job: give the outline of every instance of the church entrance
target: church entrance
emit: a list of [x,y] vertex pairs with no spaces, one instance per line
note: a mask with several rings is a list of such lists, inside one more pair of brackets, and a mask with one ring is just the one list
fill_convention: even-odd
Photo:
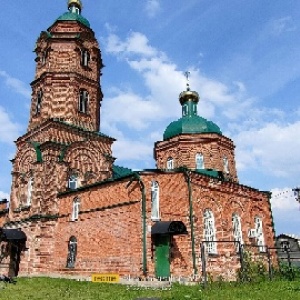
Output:
[[159,278],[168,278],[170,275],[170,236],[168,235],[157,235],[155,238],[155,269],[156,277]]
[[166,279],[170,277],[171,262],[170,251],[170,242],[172,235],[187,234],[186,226],[180,221],[160,221],[155,223],[152,227],[151,232],[155,250],[155,275],[157,278]]
[[8,276],[10,277],[14,277],[18,276],[21,254],[21,253],[23,249],[24,251],[27,238],[25,233],[22,231],[18,229],[0,229],[0,241],[2,241],[7,242],[8,248],[9,263],[8,264]]
[[19,270],[20,259],[21,249],[19,242],[10,242],[10,259],[9,266],[8,275],[10,278],[18,276]]

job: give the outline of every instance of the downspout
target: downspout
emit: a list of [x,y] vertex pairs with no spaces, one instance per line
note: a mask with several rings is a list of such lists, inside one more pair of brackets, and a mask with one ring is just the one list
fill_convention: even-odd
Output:
[[146,235],[146,199],[145,186],[141,179],[139,174],[134,172],[133,175],[133,177],[127,185],[127,189],[134,180],[135,178],[138,182],[140,187],[140,189],[142,196],[142,249],[143,256],[142,259],[142,265],[143,275],[146,276],[147,274],[147,254]]
[[196,264],[195,242],[194,231],[194,225],[193,210],[193,206],[192,191],[191,184],[190,171],[187,169],[183,169],[183,172],[186,178],[186,180],[188,185],[188,189],[189,207],[189,218],[191,230],[191,234],[192,252],[192,259],[194,274],[195,276],[198,272],[198,270]]

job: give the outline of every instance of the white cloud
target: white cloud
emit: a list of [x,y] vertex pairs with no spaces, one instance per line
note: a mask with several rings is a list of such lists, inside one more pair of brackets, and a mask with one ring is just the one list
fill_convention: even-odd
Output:
[[9,194],[4,192],[0,191],[0,200],[5,199],[9,200]]
[[130,54],[147,56],[151,56],[156,55],[156,51],[153,47],[149,46],[148,42],[149,42],[146,36],[138,32],[132,32],[126,41],[122,42],[119,37],[115,34],[110,34],[107,40],[106,44],[106,50],[108,53],[119,54]]
[[297,29],[296,24],[295,26],[294,21],[291,16],[286,16],[272,21],[271,24],[271,29],[273,34],[275,35],[279,35],[285,32],[289,32],[294,31]]
[[299,227],[299,215],[300,213],[299,208],[299,203],[296,201],[294,193],[291,188],[286,188],[280,189],[276,188],[276,189],[271,190],[272,194],[271,202],[272,212],[274,220],[276,232],[280,227],[280,232],[277,232],[277,235],[281,233],[285,233],[289,234],[291,230],[295,233],[300,234]]
[[[115,34],[109,34],[107,41],[107,46],[106,51],[111,54],[116,55],[126,61],[132,69],[140,73],[144,76],[146,86],[148,87],[153,95],[158,94],[160,97],[164,91],[170,92],[175,90],[177,98],[179,92],[185,89],[185,81],[184,72],[179,70],[176,64],[170,61],[166,54],[149,45],[149,40],[144,34],[137,32],[132,32],[124,42]],[[192,74],[190,81],[192,89],[199,90],[204,97],[217,105],[225,105],[236,100],[236,94],[246,91],[243,83],[237,81],[232,83],[238,89],[235,91],[220,82],[207,77],[200,73],[200,70],[192,66],[189,69]]]
[[297,210],[300,204],[296,202],[296,199],[293,191],[289,188],[280,189],[276,188],[276,189],[271,190],[272,194],[271,203],[273,211],[274,210],[281,210],[279,211],[288,210]]
[[28,90],[27,84],[26,84],[20,80],[11,76],[4,71],[1,71],[0,69],[0,76],[4,78],[5,80],[5,84],[12,89],[13,89],[13,91],[24,96],[24,97],[29,98],[31,97],[31,92],[29,88]]
[[245,131],[241,131],[238,135],[234,137],[237,147],[237,158],[238,168],[242,169],[250,166],[255,169],[259,169],[261,172],[265,172],[277,177],[286,177],[299,175],[300,165],[300,158],[299,154],[300,142],[299,136],[300,128],[300,121],[292,124],[280,125],[272,123],[268,123],[258,129]]
[[11,144],[20,134],[20,126],[12,121],[7,113],[4,109],[4,108],[0,106],[0,142]]
[[147,0],[146,3],[145,9],[148,16],[148,17],[152,18],[155,17],[160,10],[161,9],[160,2],[159,0]]
[[111,124],[109,125],[116,124],[125,123],[128,127],[139,131],[148,127],[150,121],[156,117],[161,118],[162,116],[162,112],[159,108],[159,105],[156,105],[153,101],[149,101],[140,97],[134,93],[121,91],[118,95],[112,98],[107,98],[105,104],[102,109],[103,115],[106,121],[105,122]]
[[[132,140],[128,139],[118,139],[118,141],[114,143],[113,147],[113,151],[114,155],[119,159],[117,160],[121,160],[131,161],[131,163],[133,163],[132,161],[144,161],[142,162],[149,160],[149,157],[152,157],[153,153],[152,148],[153,143],[150,147],[149,142]],[[143,167],[145,167],[145,164],[143,164]]]

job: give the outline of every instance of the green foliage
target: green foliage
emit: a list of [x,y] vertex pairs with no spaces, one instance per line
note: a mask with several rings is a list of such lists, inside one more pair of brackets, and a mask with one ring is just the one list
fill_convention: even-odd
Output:
[[192,286],[179,284],[173,284],[171,288],[147,288],[131,287],[124,285],[86,282],[82,282],[73,280],[44,278],[19,278],[16,284],[10,284],[6,285],[0,291],[0,300],[58,300],[134,300],[138,298],[157,298],[161,300],[213,300],[217,299],[228,300],[253,300],[257,299],[272,300],[291,300],[299,299],[300,294],[299,281],[272,281],[274,282],[265,281],[257,283],[250,283],[246,284],[235,282],[234,283],[224,282],[221,277],[219,282],[213,282],[207,289],[203,289],[201,285],[197,284]]
[[281,262],[279,265],[279,267],[274,270],[274,278],[278,279],[287,280],[291,281],[294,280],[300,279],[300,267],[298,266],[292,266],[294,265],[289,266],[289,264],[285,262]]
[[269,278],[268,270],[267,269],[266,264],[261,257],[256,257],[254,258],[250,252],[244,251],[243,254],[243,268],[241,268],[238,272],[238,281],[247,282],[259,282],[268,280]]

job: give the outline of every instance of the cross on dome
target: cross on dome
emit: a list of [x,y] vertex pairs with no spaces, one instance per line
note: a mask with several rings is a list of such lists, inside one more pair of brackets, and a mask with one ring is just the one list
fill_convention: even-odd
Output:
[[189,83],[190,75],[191,73],[188,71],[187,71],[184,73],[187,80],[187,84],[186,82],[187,87],[187,91],[190,91],[190,87]]
[[76,13],[80,14],[82,9],[82,5],[81,0],[68,0],[68,7],[69,11],[73,12],[71,13]]

